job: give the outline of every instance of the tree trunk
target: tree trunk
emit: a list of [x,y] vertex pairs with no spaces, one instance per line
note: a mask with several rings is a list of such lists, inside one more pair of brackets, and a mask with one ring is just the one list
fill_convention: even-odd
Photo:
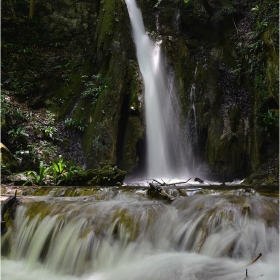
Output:
[[32,19],[34,15],[35,5],[35,0],[30,0],[30,5],[29,18]]
[[9,1],[11,8],[14,19],[17,20],[16,13],[15,15],[14,7],[12,1],[13,0],[9,0]]

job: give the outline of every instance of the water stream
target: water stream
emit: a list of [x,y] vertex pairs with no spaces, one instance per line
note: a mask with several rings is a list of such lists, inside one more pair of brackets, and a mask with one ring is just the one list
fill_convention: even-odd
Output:
[[161,40],[153,41],[146,33],[144,26],[141,12],[134,0],[126,0],[126,2],[130,18],[139,66],[143,77],[144,85],[146,127],[147,147],[147,176],[153,178],[161,178],[188,177],[186,166],[186,154],[184,145],[182,139],[179,116],[180,116],[180,106],[176,94],[173,83],[172,75],[167,75],[162,61],[161,44]]
[[[256,191],[248,196],[244,192],[212,191],[212,195],[201,195],[189,189],[185,190],[171,189],[166,191],[177,197],[171,204],[148,197],[146,188],[132,188],[126,189],[102,188],[93,195],[84,197],[55,197],[51,195],[38,197],[22,197],[23,204],[18,206],[13,226],[2,238],[2,266],[1,271],[2,279],[40,280],[47,279],[86,279],[90,280],[125,279],[177,280],[208,279],[218,280],[245,279],[246,267],[251,280],[262,275],[260,279],[273,280],[279,278],[279,211],[279,199],[261,196]],[[251,266],[245,266],[260,253],[262,257]]]

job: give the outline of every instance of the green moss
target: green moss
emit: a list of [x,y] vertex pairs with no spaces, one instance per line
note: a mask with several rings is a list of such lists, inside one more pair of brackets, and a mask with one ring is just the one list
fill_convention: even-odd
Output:
[[39,220],[41,221],[42,220],[51,213],[52,209],[48,203],[44,201],[39,201],[41,202],[34,203],[31,205],[29,207],[25,215],[27,217],[29,217],[29,221],[31,221],[35,216],[40,215],[40,216]]
[[82,84],[80,80],[80,76],[79,73],[73,73],[70,79],[68,84],[64,83],[56,92],[54,95],[55,97],[53,101],[52,102],[51,110],[55,113],[58,119],[61,119],[65,117],[65,115],[69,113],[73,107],[75,103],[75,100],[77,100],[80,93],[82,89]]
[[36,189],[33,194],[35,196],[43,196],[48,195],[51,190],[51,188],[47,187],[40,187],[36,188]]
[[98,47],[101,48],[101,44],[105,50],[108,50],[109,44],[113,35],[114,31],[115,10],[115,0],[104,0],[100,7],[98,22],[97,28],[98,40]]
[[117,209],[113,215],[111,224],[115,224],[115,226],[113,230],[113,234],[117,237],[120,238],[123,230],[124,227],[128,235],[126,235],[127,241],[134,241],[138,237],[140,225],[140,221],[135,221],[135,216],[126,209]]
[[139,118],[140,117],[134,116],[130,116],[128,120],[126,132],[124,140],[123,149],[122,160],[122,164],[121,168],[127,171],[128,172],[132,172],[135,167],[137,167],[138,161],[139,160],[136,153],[136,145],[139,139],[142,139],[144,134],[143,127]]
[[133,62],[129,64],[129,70],[128,68],[129,74],[132,78],[131,79],[131,84],[130,99],[129,106],[135,108],[135,110],[139,110],[141,105],[141,103],[140,101],[142,97],[142,83],[139,81],[141,80],[140,77],[139,67],[137,63],[135,62]]
[[205,155],[208,163],[214,168],[215,164],[215,162],[219,160],[217,157],[218,157],[218,151],[221,144],[221,140],[222,128],[223,127],[221,121],[219,121],[219,118],[215,118],[215,120],[212,116],[213,119],[211,123],[211,125],[208,129],[208,135],[205,147],[206,147],[206,151]]
[[279,105],[279,57],[275,51],[274,50],[270,50],[268,54],[267,65],[266,76],[268,83],[268,89],[270,94]]

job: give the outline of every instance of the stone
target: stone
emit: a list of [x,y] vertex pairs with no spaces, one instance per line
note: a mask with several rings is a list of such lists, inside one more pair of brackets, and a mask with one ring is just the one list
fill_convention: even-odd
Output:
[[16,158],[15,157],[3,143],[0,143],[1,152],[0,157],[1,163],[1,167],[2,171],[5,170],[7,174],[8,173],[14,172],[16,171],[18,167],[18,163]]
[[[32,182],[32,177],[27,175],[24,173],[17,173],[7,176],[7,177],[5,181],[8,183],[12,183],[16,186],[21,186],[27,183],[28,182]],[[31,185],[31,183],[28,183],[28,185]]]

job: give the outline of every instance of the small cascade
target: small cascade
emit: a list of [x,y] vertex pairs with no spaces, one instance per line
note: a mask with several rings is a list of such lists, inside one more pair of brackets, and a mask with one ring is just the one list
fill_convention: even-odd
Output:
[[161,41],[154,41],[149,38],[145,30],[140,9],[137,6],[135,0],[126,0],[127,7],[130,17],[133,33],[133,37],[136,47],[139,66],[143,77],[144,85],[146,130],[147,144],[147,176],[153,178],[164,178],[187,177],[186,158],[186,149],[181,137],[180,120],[180,109],[179,102],[177,98],[173,83],[173,78],[165,72],[165,68],[162,62]]
[[188,114],[186,126],[187,136],[187,142],[189,146],[188,149],[190,154],[191,154],[190,158],[192,158],[191,166],[189,166],[190,169],[193,173],[195,169],[197,164],[196,163],[196,156],[198,148],[198,133],[197,120],[197,116],[195,104],[196,98],[196,83],[197,67],[195,68],[194,77],[194,81],[191,87],[189,96],[190,108]]
[[177,33],[179,33],[180,29],[180,16],[181,18],[180,11],[178,10],[176,10],[173,18],[172,23],[174,30]]
[[[105,197],[101,200],[94,200],[95,196],[81,198],[28,198],[23,205],[18,206],[13,228],[8,231],[2,239],[2,253],[7,256],[2,261],[2,279],[48,279],[47,275],[58,275],[55,279],[69,279],[73,276],[83,279],[151,279],[155,280],[184,279],[244,279],[245,265],[261,253],[262,257],[251,270],[256,275],[264,274],[263,280],[277,279],[279,257],[278,253],[279,245],[279,200],[256,195],[250,196],[209,196],[197,195],[177,198],[171,205],[145,197],[141,191],[134,190],[125,194],[121,192]],[[20,267],[23,262],[25,270],[9,271],[15,261]]]

